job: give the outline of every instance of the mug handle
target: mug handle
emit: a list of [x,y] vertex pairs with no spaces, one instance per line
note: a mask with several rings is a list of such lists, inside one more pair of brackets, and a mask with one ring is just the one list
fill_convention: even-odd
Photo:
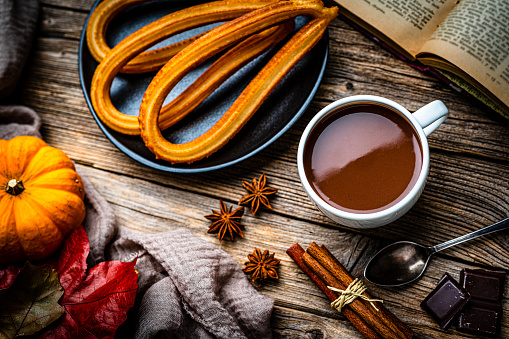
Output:
[[435,100],[416,111],[412,114],[416,119],[421,126],[426,136],[430,134],[443,123],[448,116],[449,112],[447,108],[443,102],[439,100]]

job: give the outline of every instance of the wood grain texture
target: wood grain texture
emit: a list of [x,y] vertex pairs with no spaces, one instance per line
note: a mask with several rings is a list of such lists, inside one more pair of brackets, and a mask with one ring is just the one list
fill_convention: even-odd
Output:
[[[78,43],[50,38],[41,38],[30,69],[32,77],[27,79],[23,92],[27,104],[43,115],[43,133],[47,141],[61,148],[77,161],[119,173],[125,173],[137,177],[142,175],[162,184],[231,200],[237,200],[245,193],[240,184],[242,180],[249,180],[265,171],[272,185],[280,190],[274,201],[275,213],[308,220],[330,227],[338,226],[320,213],[308,199],[300,185],[295,160],[300,134],[315,111],[314,103],[295,127],[267,149],[250,159],[229,169],[204,174],[190,175],[169,174],[147,169],[121,153],[102,135],[85,104],[76,71],[77,57],[72,52]],[[390,225],[373,232],[384,238],[393,240],[408,239],[432,245],[480,228],[505,217],[509,208],[508,190],[509,162],[497,159],[506,156],[509,152],[500,152],[496,159],[470,155],[465,152],[452,152],[432,149],[430,175],[424,194],[408,215]],[[504,267],[503,256],[487,256],[485,252],[509,254],[509,245],[506,232],[448,251],[453,255],[468,261],[475,255],[475,260],[488,265],[498,265]],[[497,130],[484,133],[485,144],[502,145],[509,137],[508,129],[495,124]],[[461,249],[473,246],[477,249],[474,253]],[[466,140],[457,136],[457,142]],[[45,79],[44,83],[39,82],[40,77]],[[468,144],[464,142],[464,148],[468,149]],[[436,133],[443,132],[441,127]],[[364,231],[370,235],[373,231]]]
[[[320,330],[326,337],[351,338],[356,336],[347,331],[348,336],[341,337],[346,325],[344,317],[331,308],[327,299],[300,270],[285,253],[286,249],[298,241],[304,248],[314,241],[325,244],[338,259],[357,277],[361,276],[367,259],[379,250],[382,244],[378,239],[336,229],[327,229],[309,222],[289,219],[281,216],[270,216],[266,214],[254,217],[247,212],[241,221],[245,225],[243,239],[218,241],[217,236],[206,233],[209,223],[203,216],[218,208],[218,202],[216,198],[165,187],[139,179],[103,171],[86,166],[78,166],[87,176],[105,199],[112,204],[120,226],[143,232],[161,232],[186,227],[199,237],[203,238],[219,246],[232,256],[242,268],[252,248],[270,249],[281,261],[279,272],[280,280],[276,282],[271,282],[258,288],[260,292],[275,299],[276,308],[273,323],[274,331],[284,336],[292,334],[304,338],[313,330]],[[398,288],[382,288],[367,284],[373,297],[385,299],[384,305],[392,312],[415,330],[418,338],[442,338],[448,334],[453,338],[459,335],[456,331],[441,331],[419,306],[420,301],[432,290],[444,272],[449,272],[455,279],[459,279],[459,271],[463,268],[473,266],[436,255],[422,279],[411,285]],[[288,323],[284,315],[296,311],[296,315],[287,315],[294,320],[305,316],[304,324]],[[504,298],[504,309],[508,308],[507,301],[509,297],[509,282],[505,282],[507,286]],[[509,335],[507,323],[502,330]],[[277,233],[277,242],[273,239]]]
[[[285,254],[287,248],[297,242],[306,248],[312,241],[325,244],[355,276],[360,276],[368,259],[386,243],[405,239],[432,245],[483,227],[509,215],[509,123],[492,112],[460,95],[430,75],[412,69],[340,20],[335,20],[329,29],[330,49],[326,72],[315,98],[301,119],[275,143],[246,161],[219,171],[187,175],[161,172],[147,168],[124,155],[105,138],[92,117],[83,96],[78,75],[78,57],[79,37],[93,0],[41,0],[41,17],[34,46],[15,100],[36,110],[43,119],[42,133],[47,142],[65,151],[113,207],[120,226],[151,234],[186,226],[195,234],[221,247],[242,266],[248,255],[255,247],[268,249],[281,259],[280,280],[261,286],[259,292],[276,299],[272,325],[276,338],[359,338],[358,333],[340,314],[330,308],[326,298]],[[435,99],[443,100],[450,110],[450,118],[429,137],[431,164],[429,179],[422,197],[411,211],[393,224],[369,231],[345,229],[324,217],[308,199],[300,184],[295,159],[300,136],[306,125],[321,108],[338,99],[354,94],[375,94],[394,100],[413,111]],[[472,338],[455,330],[443,331],[419,308],[419,303],[434,287],[445,271],[457,278],[463,267],[492,266],[509,270],[509,232],[505,231],[449,249],[433,258],[423,278],[409,286],[391,289],[369,285],[371,293],[386,300],[385,306],[415,330],[417,338]],[[279,190],[272,200],[274,211],[261,210],[255,218],[247,211],[243,220],[245,239],[219,242],[215,236],[207,234],[208,222],[203,216],[218,208],[218,198],[234,205],[245,192],[240,182],[257,177],[266,172],[269,185]],[[508,312],[509,283],[505,283],[504,312]],[[502,338],[509,337],[507,315],[502,328]]]
[[88,12],[93,4],[94,4],[96,0],[41,0],[40,3],[45,7],[57,7],[71,10],[75,12],[79,11],[84,12]]

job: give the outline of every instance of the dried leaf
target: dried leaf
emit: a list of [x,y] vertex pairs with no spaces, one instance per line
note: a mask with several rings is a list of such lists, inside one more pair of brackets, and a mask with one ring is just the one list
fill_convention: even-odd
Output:
[[116,330],[127,318],[126,313],[133,306],[137,287],[137,274],[134,269],[135,261],[126,263],[116,261],[102,262],[90,270],[87,277],[87,268],[86,261],[89,251],[89,243],[87,235],[84,229],[80,227],[71,234],[64,242],[58,259],[58,269],[60,280],[65,292],[60,304],[64,307],[65,313],[64,318],[42,334],[40,338],[113,338]]
[[57,303],[64,292],[59,282],[57,272],[48,266],[35,266],[27,262],[24,267],[19,273],[12,284],[9,288],[0,290],[0,338],[13,338],[17,336],[31,335],[41,330],[60,317],[64,312],[63,308]]
[[13,265],[9,265],[6,269],[2,270],[0,270],[0,289],[5,289],[10,287],[19,273],[20,269],[19,267]]

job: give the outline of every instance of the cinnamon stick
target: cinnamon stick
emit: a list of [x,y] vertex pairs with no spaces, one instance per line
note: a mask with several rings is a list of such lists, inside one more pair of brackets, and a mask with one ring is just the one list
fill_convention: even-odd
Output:
[[[384,313],[387,318],[393,323],[405,334],[406,338],[412,338],[414,333],[412,329],[411,329],[391,312],[384,307],[379,303],[376,305],[380,305],[379,310]],[[344,267],[330,251],[322,244],[320,247],[324,252],[326,254],[330,257],[336,267],[341,270],[353,280],[353,278],[350,274]],[[365,295],[369,298],[371,298],[369,293],[365,292]]]
[[[363,303],[361,299],[357,298],[345,308],[350,308],[370,326],[381,337],[385,339],[401,339],[403,338],[381,321],[375,313],[376,312],[370,304]],[[342,282],[337,279],[325,268],[307,252],[302,257],[305,264],[325,282],[329,286],[345,290],[347,287]]]
[[[361,299],[356,299],[351,305],[358,303],[363,304],[367,309],[367,313],[358,314],[369,319],[374,316],[376,325],[372,326],[381,336],[390,335],[386,338],[411,338],[413,335],[413,331],[390,312],[381,304],[377,302],[376,305],[379,310],[379,313],[371,307],[369,303]],[[346,289],[354,279],[350,274],[332,254],[322,245],[320,248],[316,243],[312,243],[307,249],[307,253],[311,256],[333,276],[340,289]],[[379,332],[378,329],[384,330],[388,328],[389,332],[385,333]],[[372,297],[366,292],[362,293],[368,298],[372,299]]]
[[[327,288],[327,286],[322,279],[313,272],[304,262],[302,258],[305,252],[303,248],[298,244],[295,244],[286,251],[287,253],[301,269],[312,281],[327,297],[332,302],[338,298],[338,294],[335,292]],[[366,339],[382,339],[374,330],[370,328],[362,318],[357,315],[354,311],[347,307],[342,309],[341,313],[353,324]]]

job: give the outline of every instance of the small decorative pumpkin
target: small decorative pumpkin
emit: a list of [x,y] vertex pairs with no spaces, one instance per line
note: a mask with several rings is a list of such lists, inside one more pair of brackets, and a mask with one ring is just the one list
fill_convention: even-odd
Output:
[[65,235],[77,228],[83,222],[85,215],[84,196],[85,192],[80,176],[76,173],[74,164],[64,152],[56,148],[48,146],[45,142],[38,138],[29,136],[18,136],[9,141],[0,139],[0,263],[7,263],[16,262],[24,259],[39,260],[48,256],[58,249]]

